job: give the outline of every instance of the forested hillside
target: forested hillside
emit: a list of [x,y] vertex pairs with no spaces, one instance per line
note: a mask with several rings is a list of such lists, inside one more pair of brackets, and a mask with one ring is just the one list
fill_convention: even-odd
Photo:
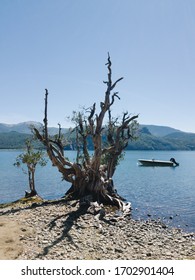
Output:
[[[164,126],[146,125],[140,125],[137,140],[129,143],[127,150],[195,150],[195,133],[188,133],[180,131],[176,129]],[[0,124],[0,149],[17,149],[24,148],[26,139],[32,136],[31,132],[29,128],[29,123],[33,122],[26,122],[15,125],[10,125]],[[71,135],[71,139],[69,136],[69,142],[66,149],[74,149],[75,145],[75,140],[74,135]],[[58,128],[49,128],[50,135],[54,135],[58,133]],[[67,137],[69,134],[69,130],[65,128],[61,130]],[[88,144],[91,150],[93,148],[92,143],[89,138]],[[40,123],[33,123],[40,127],[41,125]]]

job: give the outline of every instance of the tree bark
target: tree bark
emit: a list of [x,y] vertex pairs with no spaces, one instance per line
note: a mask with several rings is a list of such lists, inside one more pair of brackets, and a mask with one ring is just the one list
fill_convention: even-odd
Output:
[[[96,104],[94,103],[90,110],[88,118],[83,117],[80,113],[78,114],[76,130],[76,134],[77,140],[80,136],[82,144],[82,152],[83,156],[81,162],[79,161],[80,147],[77,151],[77,159],[76,163],[71,162],[65,158],[60,139],[61,134],[59,133],[58,141],[55,141],[50,138],[48,134],[48,121],[47,117],[48,97],[48,89],[45,90],[45,110],[43,122],[44,122],[44,129],[42,135],[35,127],[34,130],[36,136],[45,146],[47,150],[47,153],[53,165],[57,167],[64,179],[72,184],[71,188],[67,193],[75,198],[76,197],[80,198],[90,194],[94,202],[95,201],[116,205],[121,208],[124,208],[124,204],[121,197],[115,192],[112,178],[114,174],[119,158],[124,149],[127,145],[128,141],[132,136],[129,129],[129,124],[139,116],[130,117],[125,114],[124,113],[122,123],[118,126],[114,126],[111,120],[111,107],[114,103],[116,98],[120,99],[117,92],[111,93],[119,81],[120,81],[124,78],[120,78],[113,83],[110,57],[108,54],[108,60],[107,64],[108,72],[108,81],[104,82],[107,86],[105,94],[104,101],[100,103],[100,112],[96,114]],[[109,116],[109,125],[107,133],[107,139],[108,147],[104,149],[102,142],[102,133],[105,129],[104,122],[107,113]],[[92,157],[90,157],[87,146],[87,141],[88,137],[92,137],[94,149],[94,153]],[[102,164],[103,157],[107,157],[107,164]]]

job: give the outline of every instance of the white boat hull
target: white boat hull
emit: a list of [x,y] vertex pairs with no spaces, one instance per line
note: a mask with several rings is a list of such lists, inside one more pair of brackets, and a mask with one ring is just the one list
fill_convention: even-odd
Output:
[[140,159],[138,160],[141,165],[146,166],[176,166],[176,164],[174,162],[170,161],[156,160],[154,159],[150,160],[144,159]]

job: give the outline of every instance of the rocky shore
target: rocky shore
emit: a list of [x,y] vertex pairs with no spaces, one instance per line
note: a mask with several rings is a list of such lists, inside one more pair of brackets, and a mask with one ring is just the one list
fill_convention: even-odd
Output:
[[0,246],[0,259],[28,259],[32,260],[39,259],[56,259],[80,259],[84,260],[107,259],[165,259],[169,260],[174,259],[195,259],[195,234],[182,232],[180,229],[168,228],[164,224],[159,221],[136,221],[128,217],[121,217],[120,213],[112,212],[107,209],[101,218],[101,210],[98,215],[94,216],[93,209],[81,206],[75,201],[70,202],[60,201],[62,202],[40,203],[34,203],[30,206],[26,205],[22,206],[8,206],[0,209],[0,233],[1,237]]

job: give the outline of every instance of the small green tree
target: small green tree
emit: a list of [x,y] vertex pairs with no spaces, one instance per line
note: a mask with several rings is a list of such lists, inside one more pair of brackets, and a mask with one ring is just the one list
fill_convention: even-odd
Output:
[[31,197],[37,195],[37,192],[35,188],[35,172],[37,164],[41,165],[39,166],[44,166],[48,163],[47,162],[44,158],[44,153],[41,151],[35,151],[32,144],[32,140],[27,139],[25,143],[26,145],[26,151],[23,153],[17,156],[16,161],[14,164],[15,166],[20,167],[21,167],[22,164],[27,166],[27,172],[23,167],[22,169],[25,174],[28,174],[28,177],[30,192],[27,192],[26,190],[25,196],[27,197]]

